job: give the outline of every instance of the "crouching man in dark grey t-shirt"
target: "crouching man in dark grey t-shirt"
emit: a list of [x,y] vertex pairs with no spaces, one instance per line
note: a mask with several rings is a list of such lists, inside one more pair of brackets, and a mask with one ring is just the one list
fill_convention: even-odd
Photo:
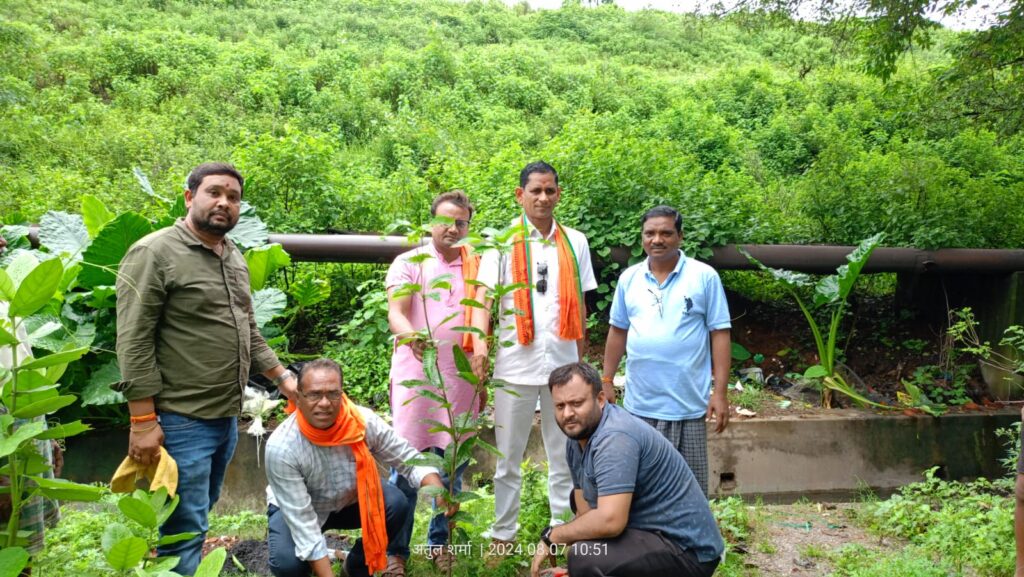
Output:
[[545,559],[553,559],[553,550],[566,546],[569,575],[573,577],[614,575],[624,577],[658,576],[707,577],[713,574],[724,551],[724,544],[705,497],[684,459],[668,441],[653,428],[624,410],[606,401],[599,374],[589,364],[573,363],[558,368],[548,377],[558,426],[569,437],[566,448],[574,486],[573,500],[577,517],[569,523],[544,529],[532,566],[532,576],[538,577]]

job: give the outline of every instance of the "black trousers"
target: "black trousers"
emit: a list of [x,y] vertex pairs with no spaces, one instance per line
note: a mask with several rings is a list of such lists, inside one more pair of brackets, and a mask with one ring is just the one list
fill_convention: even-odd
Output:
[[576,542],[567,548],[568,570],[571,577],[711,577],[718,565],[719,559],[701,563],[692,551],[683,549],[666,537],[658,533],[626,528],[618,537],[612,539]]
[[[310,567],[308,562],[300,560],[295,554],[295,547],[290,530],[281,511],[275,505],[268,505],[268,540],[271,571],[275,577],[304,577],[310,575]],[[382,487],[384,499],[386,531],[390,542],[403,525],[407,514],[413,514],[408,509],[408,500],[396,486],[383,482]],[[344,509],[331,513],[320,530],[332,529],[355,529],[361,527],[359,504],[354,504]],[[362,539],[356,541],[345,562],[345,570],[350,577],[365,577],[369,575],[365,560]]]

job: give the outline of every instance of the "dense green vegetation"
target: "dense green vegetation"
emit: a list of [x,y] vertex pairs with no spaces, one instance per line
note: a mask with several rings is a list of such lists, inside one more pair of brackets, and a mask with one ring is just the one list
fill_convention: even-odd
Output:
[[191,165],[210,158],[231,159],[248,175],[247,196],[274,231],[381,230],[395,217],[421,221],[432,194],[460,186],[477,200],[486,223],[503,223],[511,214],[516,171],[527,159],[545,158],[561,170],[566,188],[562,217],[590,234],[597,252],[634,239],[634,216],[656,201],[677,205],[687,213],[690,249],[731,241],[853,243],[876,232],[886,232],[889,245],[1018,247],[1024,239],[1024,141],[1018,133],[935,96],[961,35],[941,31],[931,51],[913,53],[887,85],[863,72],[871,38],[849,37],[842,29],[797,23],[784,18],[742,14],[716,19],[647,11],[628,13],[613,6],[536,11],[494,3],[372,0],[95,1],[43,0],[0,4],[0,211],[6,220],[38,220],[46,210],[76,208],[78,195],[89,190],[115,210],[148,208],[130,170],[138,165],[160,192],[177,189]]

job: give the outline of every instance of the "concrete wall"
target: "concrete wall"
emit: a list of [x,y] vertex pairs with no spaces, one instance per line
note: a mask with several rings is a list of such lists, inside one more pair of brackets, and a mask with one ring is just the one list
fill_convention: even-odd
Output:
[[[801,497],[846,498],[865,485],[883,493],[921,479],[923,470],[938,465],[945,479],[995,478],[1004,475],[997,461],[1006,453],[994,434],[997,428],[1006,427],[1019,420],[1019,408],[996,411],[949,415],[940,418],[875,415],[853,410],[831,411],[826,414],[734,421],[721,436],[709,431],[709,489],[713,495],[763,496],[767,500],[785,501]],[[69,439],[64,476],[81,482],[107,481],[127,451],[127,432],[107,431]],[[262,453],[253,437],[243,434],[227,474],[219,511],[264,510],[266,484]],[[477,451],[478,463],[470,468],[469,475],[491,480],[495,463],[493,454]],[[526,454],[535,463],[545,461],[538,425],[533,425]],[[483,433],[483,439],[493,444],[493,430]]]

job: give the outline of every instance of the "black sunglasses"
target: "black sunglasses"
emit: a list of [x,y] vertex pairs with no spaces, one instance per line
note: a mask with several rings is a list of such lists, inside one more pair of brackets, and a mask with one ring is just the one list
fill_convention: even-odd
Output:
[[548,267],[547,263],[538,263],[537,268],[537,272],[540,278],[536,283],[536,289],[538,293],[542,295],[546,293],[547,287],[547,281]]

